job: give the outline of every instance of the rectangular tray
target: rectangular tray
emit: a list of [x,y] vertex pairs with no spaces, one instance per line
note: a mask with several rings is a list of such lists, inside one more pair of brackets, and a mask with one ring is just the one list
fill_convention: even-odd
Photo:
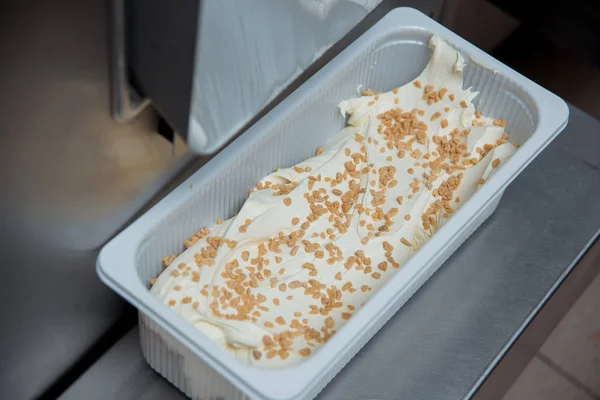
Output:
[[[143,352],[150,365],[190,397],[201,399],[233,398],[302,399],[314,397],[359,350],[495,209],[505,188],[567,124],[568,108],[564,101],[491,57],[419,12],[411,9],[401,8],[393,10],[223,151],[105,246],[100,253],[97,264],[98,273],[103,281],[140,310],[140,327]],[[324,144],[345,125],[337,107],[339,101],[357,96],[361,87],[384,91],[400,86],[416,77],[427,64],[430,54],[427,42],[435,33],[459,49],[467,64],[464,70],[464,85],[480,92],[474,103],[486,116],[508,120],[507,130],[521,147],[493,176],[353,317],[321,350],[300,364],[276,370],[254,368],[243,364],[225,352],[148,292],[149,282],[162,271],[161,257],[184,251],[183,242],[200,228],[212,225],[216,218],[227,218],[240,208],[257,181],[278,167],[289,166],[313,155],[316,148]]]

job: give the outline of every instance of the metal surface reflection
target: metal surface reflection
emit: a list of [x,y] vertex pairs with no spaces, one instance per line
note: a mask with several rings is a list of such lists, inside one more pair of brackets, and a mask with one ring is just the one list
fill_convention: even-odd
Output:
[[0,14],[0,162],[0,253],[3,257],[2,280],[6,288],[0,292],[0,314],[3,318],[0,345],[0,397],[13,399],[28,398],[38,395],[59,376],[114,324],[125,308],[125,304],[96,278],[94,267],[97,249],[162,188],[189,159],[184,150],[173,151],[173,145],[155,133],[156,118],[150,110],[132,124],[118,125],[110,117],[109,106],[107,18],[105,1],[81,2],[64,0],[57,2],[30,1],[5,3]]

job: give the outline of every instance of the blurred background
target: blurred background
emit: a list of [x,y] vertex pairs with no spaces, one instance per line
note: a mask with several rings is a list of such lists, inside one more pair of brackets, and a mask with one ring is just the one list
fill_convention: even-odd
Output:
[[[184,141],[164,118],[152,108],[146,108],[130,123],[117,124],[111,116],[111,25],[111,2],[98,0],[75,1],[5,0],[0,5],[0,172],[0,249],[4,262],[2,278],[6,288],[0,292],[0,314],[3,320],[0,347],[0,399],[53,398],[87,398],[76,384],[83,378],[93,380],[90,370],[109,351],[123,346],[121,341],[137,325],[136,311],[100,282],[95,271],[95,260],[101,246],[132,220],[211,158],[191,155]],[[587,122],[580,128],[589,130],[586,142],[573,145],[592,170],[600,170],[600,133],[593,121],[600,117],[600,2],[594,0],[548,1],[487,0],[355,1],[373,12],[367,17],[350,9],[348,16],[358,27],[337,32],[342,39],[276,96],[245,126],[250,125],[391,8],[405,5],[417,8],[524,75],[557,94],[577,109],[574,115]],[[509,351],[475,396],[482,399],[600,399],[600,252],[596,243],[579,262],[578,273],[566,280]],[[146,383],[159,377],[146,370],[138,373]],[[320,6],[327,1],[303,1]]]

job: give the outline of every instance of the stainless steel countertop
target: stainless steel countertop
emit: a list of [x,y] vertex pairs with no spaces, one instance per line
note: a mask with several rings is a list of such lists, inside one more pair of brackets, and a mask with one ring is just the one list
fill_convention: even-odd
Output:
[[[318,396],[324,399],[458,399],[470,396],[574,265],[580,255],[597,235],[600,221],[600,122],[571,106],[571,121],[565,130],[521,175],[507,190],[496,212],[445,264],[353,359]],[[63,395],[63,399],[157,399],[186,398],[146,364],[140,352],[137,328],[130,332],[87,371]]]

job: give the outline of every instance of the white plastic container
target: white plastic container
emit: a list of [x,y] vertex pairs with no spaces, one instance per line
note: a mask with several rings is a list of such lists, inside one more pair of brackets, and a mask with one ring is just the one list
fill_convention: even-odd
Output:
[[[274,399],[304,399],[314,397],[359,350],[495,209],[506,187],[565,126],[568,118],[568,108],[564,101],[499,62],[419,12],[411,9],[397,9],[392,11],[239,138],[103,248],[98,260],[98,272],[103,281],[140,310],[140,328],[143,353],[150,365],[190,397],[202,400],[255,398]],[[467,62],[464,72],[465,84],[480,92],[474,103],[486,116],[508,120],[507,130],[521,147],[473,197],[395,275],[321,350],[300,364],[277,370],[267,370],[246,366],[222,350],[149,293],[149,281],[162,271],[161,257],[184,251],[183,242],[204,226],[210,225],[218,218],[228,218],[242,206],[249,190],[261,178],[280,166],[289,166],[313,154],[315,148],[326,143],[345,123],[337,108],[338,102],[358,95],[358,86],[384,91],[400,86],[417,76],[430,59],[428,41],[432,34],[437,34],[458,48]]]

